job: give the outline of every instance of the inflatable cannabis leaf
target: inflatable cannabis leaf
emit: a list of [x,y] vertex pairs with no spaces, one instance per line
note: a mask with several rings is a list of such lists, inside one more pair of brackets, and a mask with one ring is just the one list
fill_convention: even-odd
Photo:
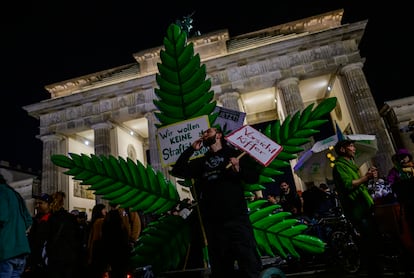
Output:
[[117,159],[112,156],[97,156],[92,154],[90,157],[84,154],[79,155],[70,152],[70,157],[62,155],[53,155],[52,158],[53,163],[61,167],[71,169],[63,173],[68,175],[72,175],[74,180],[81,180],[83,185],[90,185],[89,190],[95,190],[94,194],[99,195],[103,195],[103,198],[127,208],[134,210],[141,210],[146,213],[152,213],[161,214],[166,212],[175,206],[180,201],[179,196],[175,186],[171,181],[167,180],[160,171],[155,171],[149,164],[146,168],[139,160],[135,162],[130,159],[125,160],[121,156]]
[[282,168],[290,167],[290,160],[297,158],[297,153],[301,152],[304,150],[301,146],[311,141],[310,137],[315,134],[320,132],[317,128],[327,122],[328,120],[324,118],[327,114],[335,108],[337,100],[335,97],[324,99],[315,109],[313,103],[306,107],[302,112],[298,111],[292,116],[288,115],[284,121],[277,120],[265,127],[264,134],[283,147],[282,151],[278,155],[268,166],[262,168],[258,184],[250,184],[245,186],[246,195],[251,192],[264,189],[263,184],[273,182],[273,177],[283,174]]
[[268,200],[258,200],[249,204],[250,215],[249,216],[253,226],[255,237],[260,254],[274,257],[278,255],[286,259],[290,255],[299,259],[300,255],[296,250],[296,248],[300,249],[306,252],[316,254],[323,253],[325,249],[325,243],[320,239],[316,237],[304,234],[302,233],[309,227],[297,219],[290,216],[293,215],[289,212],[280,211],[276,213],[272,212],[282,209],[280,205],[272,205],[264,207]]
[[162,63],[157,64],[159,72],[156,75],[156,80],[159,87],[154,89],[155,94],[160,98],[153,101],[160,111],[154,114],[162,124],[156,124],[157,128],[204,115],[208,115],[210,123],[213,123],[217,117],[217,113],[212,113],[216,106],[216,102],[214,99],[214,92],[210,90],[211,86],[211,80],[206,78],[206,64],[200,65],[200,57],[198,53],[194,56],[194,50],[193,43],[187,43],[187,33],[181,30],[179,26],[172,24],[168,27],[167,36],[163,39],[165,49],[160,51],[160,58]]
[[179,216],[170,215],[166,215],[161,217],[157,220],[149,223],[149,224],[141,234],[132,255],[131,262],[135,269],[137,267],[151,265],[154,273],[159,273],[167,270],[176,269],[186,254],[190,243],[191,235],[190,225],[188,225],[188,221]]
[[[260,209],[266,201],[258,200],[248,204],[250,212],[250,217],[254,230],[256,240],[261,253],[271,256],[279,255],[286,258],[289,254],[295,257],[300,257],[295,247],[311,253],[322,253],[326,245],[320,239],[312,236],[302,234],[308,227],[296,219],[291,218],[291,212],[279,212],[273,215],[271,212],[281,207],[279,205],[269,206],[264,209]],[[252,184],[245,185],[246,192],[263,189],[265,188],[261,182],[272,182],[274,176],[284,174],[279,170],[291,165],[289,161],[296,158],[298,153],[304,150],[301,146],[309,142],[311,136],[319,132],[317,128],[329,120],[322,118],[335,108],[336,104],[336,98],[328,98],[323,101],[313,110],[314,104],[307,106],[302,112],[298,111],[291,117],[289,114],[284,121],[277,120],[267,126],[264,132],[265,135],[272,139],[283,147],[282,152],[266,167],[262,169],[260,173],[259,184]]]
[[[161,216],[149,224],[142,232],[132,254],[131,262],[133,268],[151,265],[154,273],[177,269],[185,256],[191,237],[189,221],[178,216],[164,214],[179,203],[179,196],[174,184],[165,178],[161,171],[155,171],[150,165],[144,166],[141,162],[111,156],[81,155],[71,153],[67,156],[58,154],[51,157],[53,164],[68,169],[65,173],[80,181],[96,194],[123,207]],[[187,44],[187,34],[174,24],[170,24],[164,39],[165,50],[161,50],[160,55],[161,61],[158,65],[159,73],[155,75],[159,88],[153,89],[158,98],[154,103],[160,111],[154,112],[160,122],[156,127],[161,127],[204,115],[209,117],[210,124],[213,126],[218,113],[213,113],[216,106],[210,80],[206,78],[206,66],[200,64],[199,54],[194,55],[193,43]],[[266,167],[261,166],[261,173],[258,184],[245,184],[246,193],[266,188],[262,185],[274,181],[273,177],[284,173],[280,170],[290,165],[289,160],[296,158],[296,154],[303,151],[302,145],[310,141],[310,137],[319,132],[318,128],[328,120],[322,118],[336,107],[336,97],[323,100],[314,110],[313,104],[285,119],[283,123],[279,120],[267,126],[263,133],[283,147],[283,151]],[[258,248],[262,255],[287,257],[288,255],[299,257],[298,249],[312,253],[322,253],[326,244],[318,238],[303,234],[307,226],[290,217],[290,212],[272,213],[279,205],[263,208],[263,199],[248,204]],[[192,186],[187,180],[183,183]]]

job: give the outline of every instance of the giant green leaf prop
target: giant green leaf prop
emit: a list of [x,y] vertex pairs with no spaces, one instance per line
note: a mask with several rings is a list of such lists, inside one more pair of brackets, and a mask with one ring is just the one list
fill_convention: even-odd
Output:
[[[149,165],[145,166],[139,161],[113,157],[70,153],[69,156],[57,154],[51,157],[53,164],[68,169],[65,174],[73,176],[74,180],[79,180],[97,195],[121,206],[159,215],[160,217],[143,230],[132,255],[131,262],[134,268],[152,265],[155,273],[176,269],[182,261],[192,236],[186,219],[164,213],[177,205],[180,200],[174,184],[165,178],[161,171],[156,171]],[[212,126],[218,114],[213,112],[216,106],[210,80],[206,78],[206,66],[200,64],[199,54],[194,55],[193,43],[187,43],[187,33],[182,31],[176,24],[170,24],[164,42],[165,49],[160,52],[161,63],[157,64],[159,71],[156,75],[156,80],[159,87],[154,89],[158,99],[153,101],[158,109],[155,113],[160,123],[155,126],[160,127],[203,115],[207,115]],[[289,212],[272,213],[274,206],[263,208],[263,201],[249,202],[250,216],[259,250],[262,255],[287,257],[288,255],[300,257],[298,250],[317,254],[324,251],[325,243],[318,238],[303,233],[308,227],[292,218]],[[315,109],[313,104],[287,118],[282,123],[279,119],[266,127],[264,134],[282,146],[283,150],[268,167],[262,167],[259,183],[245,185],[246,192],[264,189],[263,184],[273,181],[273,177],[284,173],[280,170],[290,165],[289,161],[297,157],[296,154],[303,151],[302,145],[310,141],[310,137],[319,132],[318,128],[328,120],[322,118],[336,107],[336,98],[326,98]],[[180,183],[191,186],[190,181],[180,181]]]
[[172,24],[168,28],[167,35],[164,39],[164,45],[165,49],[160,51],[160,58],[162,63],[157,64],[159,72],[156,75],[156,80],[159,87],[154,89],[155,93],[160,99],[153,102],[161,112],[155,112],[155,115],[161,123],[156,126],[160,127],[204,115],[209,115],[210,124],[217,118],[217,113],[212,113],[217,105],[214,99],[214,92],[210,90],[211,86],[211,80],[206,78],[206,64],[200,65],[200,58],[199,54],[194,55],[194,48],[192,43],[187,43],[187,33],[182,31],[179,26]]

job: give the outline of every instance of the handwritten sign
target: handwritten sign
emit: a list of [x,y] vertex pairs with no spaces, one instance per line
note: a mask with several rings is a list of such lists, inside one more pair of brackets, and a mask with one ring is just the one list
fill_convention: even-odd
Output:
[[[182,152],[190,146],[195,140],[199,138],[201,133],[209,128],[209,121],[207,115],[199,117],[177,123],[160,128],[157,131],[157,141],[160,158],[162,165],[165,166],[173,165],[176,161]],[[192,158],[200,156],[205,153],[206,149],[207,148],[203,148],[193,154]]]
[[225,137],[226,140],[240,149],[247,153],[254,158],[260,163],[264,165],[264,166],[268,166],[273,160],[282,150],[282,146],[281,146],[257,130],[250,126],[246,125],[234,131]]

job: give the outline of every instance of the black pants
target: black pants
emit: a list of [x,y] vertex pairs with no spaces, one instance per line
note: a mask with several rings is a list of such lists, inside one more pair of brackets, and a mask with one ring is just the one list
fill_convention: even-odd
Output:
[[[212,275],[212,277],[217,278],[239,277],[242,278],[255,278],[259,277],[262,266],[260,257],[258,253],[251,223],[247,215],[243,215],[234,219],[220,223],[213,221],[206,220],[205,222],[208,245],[209,257]],[[237,267],[234,266],[237,261]]]

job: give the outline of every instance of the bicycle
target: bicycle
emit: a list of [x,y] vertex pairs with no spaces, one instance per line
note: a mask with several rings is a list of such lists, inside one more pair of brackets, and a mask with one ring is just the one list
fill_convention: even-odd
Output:
[[361,260],[359,246],[358,247],[359,234],[348,219],[344,215],[339,207],[332,209],[330,213],[331,214],[318,218],[311,219],[307,224],[309,226],[308,233],[318,237],[326,243],[326,251],[322,254],[313,256],[312,263],[319,262],[328,266],[338,266],[346,273],[353,274],[359,271],[361,266]]

